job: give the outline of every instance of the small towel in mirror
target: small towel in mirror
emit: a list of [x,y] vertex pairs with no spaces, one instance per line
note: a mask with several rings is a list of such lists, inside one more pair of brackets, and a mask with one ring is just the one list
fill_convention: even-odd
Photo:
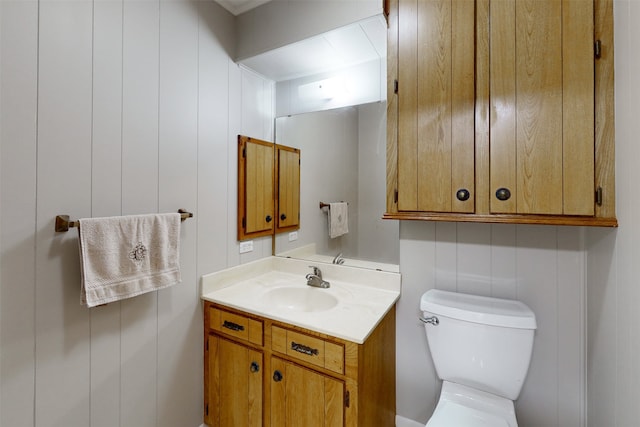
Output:
[[329,203],[328,219],[329,233],[329,238],[335,238],[348,233],[348,204],[345,202],[337,202],[335,203]]

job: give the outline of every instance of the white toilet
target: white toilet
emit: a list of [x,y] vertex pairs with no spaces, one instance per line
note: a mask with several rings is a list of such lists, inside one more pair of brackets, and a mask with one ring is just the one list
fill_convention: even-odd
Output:
[[527,374],[532,352],[536,322],[534,313],[523,302],[435,290],[427,291],[422,297],[420,305],[430,350],[438,376],[443,382],[440,398],[436,408],[426,427],[517,427],[513,400],[517,399]]

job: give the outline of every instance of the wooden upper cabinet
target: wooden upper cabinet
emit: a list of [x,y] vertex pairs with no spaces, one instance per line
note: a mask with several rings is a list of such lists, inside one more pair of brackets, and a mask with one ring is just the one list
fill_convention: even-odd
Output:
[[493,0],[490,4],[490,177],[490,205],[492,213],[575,215],[594,216],[594,97],[593,2],[569,0]]
[[616,226],[614,157],[613,6],[611,0],[389,0],[387,122],[387,211],[384,218],[454,221]]
[[475,5],[473,0],[400,0],[398,16],[398,63],[398,133],[397,137],[398,173],[398,211],[474,212],[474,87],[474,74],[475,40],[474,35]]
[[274,143],[239,135],[238,140],[238,240],[244,240],[256,237],[270,235],[274,232],[274,152]]
[[299,229],[300,209],[300,149],[280,145],[276,145],[276,168],[278,175],[278,180],[276,202],[276,233]]

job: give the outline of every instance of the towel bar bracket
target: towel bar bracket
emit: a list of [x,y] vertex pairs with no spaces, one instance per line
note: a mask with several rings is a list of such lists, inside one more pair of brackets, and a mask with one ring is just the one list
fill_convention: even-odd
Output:
[[[55,232],[67,232],[70,228],[79,227],[79,221],[70,221],[69,215],[57,215],[55,219]],[[189,218],[193,218],[193,213],[189,212],[184,209],[179,209],[178,211],[181,215],[181,221],[184,221]]]

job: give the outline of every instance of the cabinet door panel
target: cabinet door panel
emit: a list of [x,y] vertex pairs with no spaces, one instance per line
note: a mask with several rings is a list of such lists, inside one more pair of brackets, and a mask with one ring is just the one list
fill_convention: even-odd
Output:
[[[492,213],[593,215],[594,140],[593,71],[593,5],[592,1],[554,0],[495,0],[491,2],[490,50],[491,123],[490,162],[491,189],[490,194]],[[511,198],[505,201],[497,200],[495,193],[501,187],[511,191]]]
[[274,164],[274,143],[244,136],[238,134],[238,240],[245,240],[251,238],[274,234],[274,183],[275,179]]
[[252,143],[247,143],[246,150],[247,177],[246,184],[247,209],[246,216],[246,234],[272,229],[273,223],[266,217],[273,216],[273,146],[269,146]]
[[282,427],[310,426],[319,427],[342,427],[344,422],[344,383],[335,379],[274,357],[271,361],[272,370],[280,372],[281,378],[278,382],[275,378],[271,378],[271,425]]
[[300,190],[300,150],[288,147],[277,145],[277,169],[278,173],[277,222],[276,232],[292,230],[299,228]]
[[[218,427],[257,427],[262,425],[262,353],[219,337],[209,335],[209,415],[208,422]],[[257,371],[251,369],[252,363],[256,363],[259,368]]]
[[[407,211],[474,212],[474,97],[475,93],[474,78],[474,0],[399,0],[399,59],[398,114],[398,209]],[[455,193],[461,189],[469,190],[470,196],[466,201],[456,200]]]

